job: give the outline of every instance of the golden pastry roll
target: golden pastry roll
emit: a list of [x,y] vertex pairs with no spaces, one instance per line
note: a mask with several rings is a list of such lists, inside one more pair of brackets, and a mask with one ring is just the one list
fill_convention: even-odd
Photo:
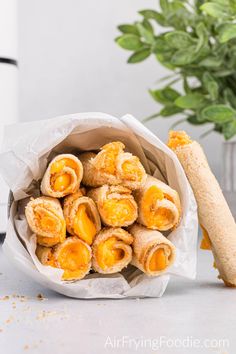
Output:
[[68,237],[61,243],[52,248],[48,247],[38,246],[36,249],[36,254],[38,258],[43,265],[50,266],[64,270],[62,277],[62,280],[78,280],[83,278],[89,273],[91,266],[92,251],[89,245],[75,236]]
[[65,233],[60,235],[52,237],[46,237],[38,235],[36,235],[36,238],[37,244],[43,246],[48,247],[52,247],[58,244],[59,243],[64,241],[66,237],[66,235]]
[[25,213],[28,224],[30,228],[35,234],[44,238],[57,238],[61,240],[65,239],[66,231],[66,225],[61,205],[58,199],[49,197],[42,196],[35,199],[31,199],[27,205],[25,209]]
[[63,197],[71,193],[78,191],[82,179],[83,173],[83,168],[82,164],[79,159],[75,156],[71,154],[60,154],[53,159],[49,164],[41,182],[41,190],[43,194],[49,196],[59,198]]
[[118,185],[120,184],[131,189],[137,189],[143,184],[146,178],[146,172],[138,157],[124,151],[125,145],[119,141],[117,142],[112,142],[105,145],[101,148],[100,152],[96,154],[90,152],[80,155],[80,159],[83,165],[84,171],[82,183],[91,187],[98,187],[105,184],[112,185]]
[[199,143],[192,141],[190,137],[183,131],[172,131],[169,135],[168,145],[176,154],[184,170],[192,188],[197,202],[198,208],[199,221],[204,233],[204,240],[202,244],[203,248],[211,248],[214,255],[216,265],[222,278],[226,285],[236,286],[236,224],[218,183],[208,164],[207,159],[203,150]]
[[150,230],[145,227],[138,224],[134,224],[128,231],[133,235],[134,239],[133,244],[133,255],[132,264],[148,275],[152,276],[156,276],[166,272],[169,267],[173,264],[175,260],[176,254],[175,246],[165,237],[157,230]]
[[65,217],[67,230],[70,234],[78,236],[80,238],[88,244],[91,245],[93,241],[96,234],[100,231],[101,227],[101,223],[100,218],[95,202],[89,197],[85,196],[79,191],[79,192],[67,196],[64,200],[63,212]]
[[131,234],[125,230],[121,228],[103,228],[100,232],[96,237],[94,242],[92,246],[93,256],[92,261],[92,265],[93,269],[99,273],[105,274],[109,274],[119,272],[129,264],[132,258],[132,249],[131,245],[133,241],[133,238]]
[[180,220],[181,214],[181,208],[179,196],[177,192],[169,186],[161,181],[153,177],[148,175],[145,183],[143,187],[138,190],[134,191],[134,196],[138,206],[139,213],[137,221],[143,225],[151,229],[163,231],[169,230],[177,226]]
[[114,186],[104,185],[104,186],[90,190],[87,195],[94,200],[96,204],[103,223],[108,226],[117,227],[125,227],[131,225],[137,218],[137,205],[129,189],[125,187],[121,186]]

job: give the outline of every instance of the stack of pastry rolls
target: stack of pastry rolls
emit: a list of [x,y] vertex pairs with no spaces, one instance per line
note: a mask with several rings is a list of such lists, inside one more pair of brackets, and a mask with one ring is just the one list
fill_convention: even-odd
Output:
[[37,243],[36,254],[42,265],[58,268],[63,270],[62,280],[72,281],[84,278],[91,270],[103,274],[110,274],[120,272],[131,263],[147,275],[154,276],[161,274],[167,270],[175,260],[175,246],[160,232],[168,232],[177,227],[181,217],[181,208],[178,193],[166,184],[147,174],[138,157],[126,151],[123,142],[110,142],[104,146],[97,152],[85,152],[77,156],[70,154],[61,154],[57,156],[50,162],[42,179],[41,186],[41,196],[30,200],[25,209],[25,214],[29,227],[36,236]]

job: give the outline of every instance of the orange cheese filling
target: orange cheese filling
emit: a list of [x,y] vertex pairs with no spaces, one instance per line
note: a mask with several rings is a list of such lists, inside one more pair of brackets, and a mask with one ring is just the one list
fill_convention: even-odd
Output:
[[97,231],[96,227],[94,223],[91,219],[88,212],[85,204],[81,204],[78,208],[78,210],[74,219],[73,228],[74,229],[74,233],[87,243],[91,245],[95,236],[97,232]]
[[113,236],[102,242],[98,245],[96,254],[97,258],[97,261],[101,269],[105,270],[113,266],[119,262],[123,259],[125,255],[125,251],[124,250],[120,248],[116,248],[115,245],[118,240],[117,237]]
[[132,159],[126,161],[122,164],[123,178],[123,179],[127,179],[133,181],[141,181],[143,176],[143,172],[141,168],[140,167],[140,162],[139,158],[134,156]]
[[[143,213],[147,226],[148,227],[153,228],[151,227],[161,228],[167,226],[173,222],[175,217],[171,211],[171,210],[167,209],[163,207],[157,207],[156,205],[158,201],[158,200],[162,200],[167,196],[156,186],[151,186],[145,193],[142,202]],[[165,198],[168,199],[170,198]]]
[[112,142],[102,147],[102,151],[98,154],[96,159],[97,161],[97,166],[100,170],[101,172],[106,173],[113,175],[117,174],[116,173],[116,159],[119,153],[123,150],[124,146],[122,143],[118,142]]
[[118,199],[114,198],[112,199],[107,199],[103,204],[102,208],[102,212],[106,218],[107,222],[108,223],[114,226],[121,226],[125,223],[130,221],[133,220],[134,215],[135,211],[134,205],[132,203],[129,199]]
[[60,174],[64,167],[69,167],[74,170],[77,175],[78,175],[78,168],[76,162],[68,158],[65,158],[54,162],[51,167],[50,171],[52,176],[51,179],[52,188],[57,192],[61,192],[65,190],[70,186],[71,182],[71,178],[70,174],[66,173],[64,173]]
[[167,266],[168,264],[168,260],[166,256],[165,252],[163,248],[158,248],[153,254],[151,258],[149,263],[149,267],[150,271],[160,271],[164,270]]
[[170,131],[169,136],[168,147],[172,149],[176,149],[177,147],[187,145],[193,142],[191,140],[190,137],[185,133],[187,132],[181,131]]
[[39,206],[35,208],[34,213],[34,217],[35,215],[37,225],[42,231],[50,233],[56,233],[60,232],[64,233],[65,229],[65,224],[63,218],[61,221],[58,217],[48,210],[47,210],[42,207]]
[[211,243],[208,233],[205,228],[201,225],[200,224],[202,231],[202,233],[203,237],[201,241],[200,248],[204,250],[211,250]]
[[57,267],[58,267],[64,270],[63,276],[62,279],[65,280],[71,280],[75,279],[81,275],[87,267],[90,261],[91,256],[89,251],[85,245],[81,242],[75,242],[77,243],[68,244],[63,247],[60,251],[57,257],[56,262]]

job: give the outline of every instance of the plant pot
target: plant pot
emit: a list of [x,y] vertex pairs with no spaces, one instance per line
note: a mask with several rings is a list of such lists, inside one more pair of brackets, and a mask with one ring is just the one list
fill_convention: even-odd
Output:
[[221,184],[224,195],[228,203],[234,217],[235,219],[236,217],[236,141],[231,141],[233,142],[224,142],[222,152],[223,150],[222,156],[221,175],[221,179],[222,183]]

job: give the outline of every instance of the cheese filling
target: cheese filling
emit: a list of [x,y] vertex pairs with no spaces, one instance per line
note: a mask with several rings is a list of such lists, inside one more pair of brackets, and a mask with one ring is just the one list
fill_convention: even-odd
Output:
[[180,146],[188,145],[188,144],[192,143],[191,139],[190,138],[186,133],[187,132],[181,131],[171,131],[169,134],[169,136],[168,147],[174,150],[175,149]]
[[74,219],[73,230],[74,228],[74,233],[87,243],[91,245],[95,236],[97,232],[97,230],[95,225],[90,216],[85,204],[81,204],[80,206],[79,204],[78,210]]
[[166,257],[165,250],[162,248],[158,248],[153,254],[151,257],[149,264],[149,270],[154,272],[157,271],[161,271],[165,269],[168,265],[169,261],[167,255]]
[[34,210],[34,214],[37,227],[43,231],[44,233],[47,232],[50,234],[61,233],[59,232],[64,233],[65,226],[61,219],[52,212],[40,206],[36,206]]
[[124,223],[129,222],[134,219],[134,214],[136,211],[134,206],[130,200],[125,198],[121,199],[111,198],[113,199],[109,199],[105,200],[102,206],[102,212],[104,215],[107,221],[110,225],[117,226],[122,226]]
[[90,261],[90,253],[86,246],[81,242],[74,242],[70,244],[67,244],[62,248],[57,256],[56,263],[57,267],[58,267],[64,270],[63,279],[64,280],[69,280],[78,277],[87,267]]
[[64,158],[54,162],[51,167],[50,171],[51,175],[51,184],[53,189],[57,192],[62,192],[68,188],[70,186],[71,182],[71,175],[65,172],[65,173],[62,172],[65,167],[68,167],[74,170],[77,175],[78,175],[78,167],[75,161],[72,160],[68,158]]
[[127,180],[136,181],[141,181],[143,177],[143,170],[142,166],[138,157],[133,156],[132,158],[122,163],[122,171],[123,173],[122,178]]
[[200,248],[204,250],[211,250],[212,246],[211,248],[211,243],[208,233],[205,228],[201,225],[200,226],[202,230],[202,233],[203,237],[201,241]]
[[165,199],[165,198],[169,200],[170,198],[165,195],[162,191],[162,190],[155,186],[151,186],[145,193],[142,201],[142,205],[143,213],[147,226],[147,227],[152,228],[154,227],[159,229],[168,227],[168,225],[172,225],[175,219],[175,216],[172,211],[166,208],[162,207],[158,207],[158,201]]
[[97,257],[97,261],[101,269],[105,270],[115,265],[121,261],[125,256],[125,252],[126,251],[121,248],[116,247],[116,243],[119,241],[117,237],[113,236],[102,242],[98,245],[96,253]]
[[99,168],[100,172],[106,173],[108,174],[115,175],[116,173],[116,161],[117,157],[122,150],[123,150],[124,146],[122,143],[118,142],[112,142],[103,146],[101,152],[99,152],[96,158],[96,167]]

